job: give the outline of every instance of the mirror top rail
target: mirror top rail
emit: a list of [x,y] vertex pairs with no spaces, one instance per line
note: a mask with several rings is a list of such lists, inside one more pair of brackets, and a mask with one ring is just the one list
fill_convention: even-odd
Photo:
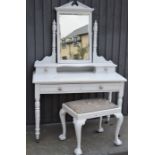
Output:
[[72,1],[59,7],[55,7],[55,10],[59,12],[62,12],[60,11],[65,12],[82,12],[80,11],[85,12],[93,12],[94,10],[94,8],[91,8],[83,4],[78,1],[77,2],[78,6],[76,5],[72,5],[74,1]]

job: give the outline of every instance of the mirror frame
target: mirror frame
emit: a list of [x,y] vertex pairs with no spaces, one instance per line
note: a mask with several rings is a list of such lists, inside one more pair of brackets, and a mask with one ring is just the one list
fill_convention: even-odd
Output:
[[[93,60],[92,55],[93,57],[92,46],[92,11],[94,11],[94,9],[87,6],[79,2],[77,2],[78,4],[78,6],[74,5],[72,7],[72,3],[74,2],[70,2],[62,6],[58,7],[55,8],[57,12],[57,62],[63,64],[71,64],[88,63],[92,63]],[[59,28],[60,24],[60,20],[59,16],[64,14],[73,15],[88,15],[89,17],[89,25],[88,29],[89,35],[89,59],[87,60],[62,60],[61,58],[60,39],[61,41],[60,34],[60,30]]]

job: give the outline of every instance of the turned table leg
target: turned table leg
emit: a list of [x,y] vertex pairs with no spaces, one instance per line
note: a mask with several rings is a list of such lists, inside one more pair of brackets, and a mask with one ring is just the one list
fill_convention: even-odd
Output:
[[59,137],[60,140],[65,140],[66,138],[66,118],[65,120],[66,115],[66,111],[63,109],[61,109],[59,114],[60,116],[60,118],[62,126],[62,133]]
[[39,86],[37,85],[35,85],[35,134],[36,142],[39,142],[40,136],[40,95],[38,89],[39,91]]
[[[108,99],[111,103],[112,101],[112,92],[109,92],[108,95]],[[106,123],[109,123],[110,119],[110,114],[109,116],[108,114]]]
[[79,120],[74,118],[74,125],[76,134],[77,142],[77,146],[75,150],[74,151],[75,155],[81,155],[82,154],[81,145],[81,139],[82,127],[85,123],[86,120],[83,119]]
[[39,142],[40,136],[40,96],[38,96],[37,98],[36,96],[35,103],[35,133],[36,141]]

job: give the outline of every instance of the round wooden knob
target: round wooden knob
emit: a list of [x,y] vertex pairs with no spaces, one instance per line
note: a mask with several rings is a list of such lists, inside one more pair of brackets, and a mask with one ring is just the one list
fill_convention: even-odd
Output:
[[104,71],[107,72],[109,70],[106,68],[104,68]]
[[104,88],[102,86],[98,86],[100,87],[98,88],[102,90]]
[[62,91],[62,87],[61,89],[59,86],[58,91]]
[[48,72],[48,69],[46,68],[44,68],[44,72]]

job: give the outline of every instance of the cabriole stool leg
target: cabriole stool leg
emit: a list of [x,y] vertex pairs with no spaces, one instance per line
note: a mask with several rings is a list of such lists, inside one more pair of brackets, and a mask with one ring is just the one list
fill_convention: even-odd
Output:
[[117,123],[116,127],[115,134],[114,144],[118,146],[121,145],[122,145],[122,141],[119,139],[119,135],[120,129],[122,125],[123,121],[123,117],[122,113],[116,113],[118,114],[114,114],[117,119]]
[[61,109],[59,115],[60,115],[60,119],[62,124],[62,133],[59,137],[60,140],[65,140],[66,138],[66,118],[65,120],[66,115],[66,111],[63,109]]
[[77,146],[75,150],[74,151],[75,155],[81,155],[82,154],[81,145],[81,139],[82,127],[85,123],[86,120],[82,119],[83,120],[79,120],[74,118],[74,123],[73,121],[74,125],[76,134],[77,142]]

